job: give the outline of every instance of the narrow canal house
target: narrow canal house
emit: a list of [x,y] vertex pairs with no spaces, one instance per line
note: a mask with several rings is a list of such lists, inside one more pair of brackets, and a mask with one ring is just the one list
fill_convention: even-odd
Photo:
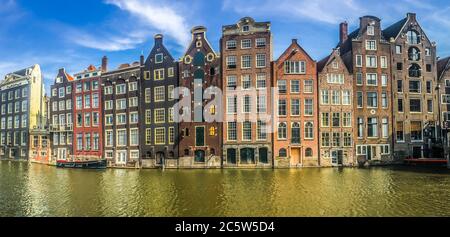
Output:
[[332,53],[318,63],[319,103],[319,132],[320,162],[321,166],[352,166],[356,164],[356,160],[354,155],[353,136],[355,130],[353,124],[354,119],[353,106],[353,75],[349,72],[340,55],[339,49],[334,49]]
[[298,43],[296,39],[293,39],[291,44],[277,60],[273,64],[273,84],[276,90],[275,105],[274,115],[276,119],[274,121],[275,130],[273,142],[273,149],[275,153],[275,167],[304,167],[319,166],[318,123],[318,96],[317,63]]
[[103,138],[104,155],[103,157],[107,159],[109,167],[139,167],[140,160],[139,139],[139,100],[140,94],[139,90],[140,76],[140,62],[135,62],[131,64],[121,64],[118,69],[109,71],[102,73],[101,80],[101,87],[103,88],[102,99],[104,105],[103,116],[104,140]]
[[91,65],[85,70],[74,75],[75,80],[73,82],[73,101],[75,102],[73,110],[73,114],[75,121],[75,126],[73,126],[73,134],[74,138],[73,143],[73,160],[80,160],[84,161],[89,160],[98,160],[103,158],[103,145],[102,143],[103,133],[102,114],[103,116],[101,77],[102,72],[106,71],[106,63],[107,59],[105,56],[102,60],[102,64],[105,68],[101,67],[97,68],[95,66]]
[[140,102],[140,131],[142,166],[147,168],[164,166],[169,168],[171,167],[176,168],[178,164],[178,123],[174,123],[174,111],[173,107],[176,102],[173,91],[178,85],[178,63],[166,48],[163,43],[163,35],[157,34],[155,37],[155,44],[141,69],[141,95],[143,96]]
[[48,112],[50,98],[45,94],[43,98],[43,103],[41,116],[39,117],[37,126],[33,127],[30,131],[29,141],[30,147],[29,157],[29,161],[34,163],[49,164],[53,164],[57,161],[53,159],[52,155],[50,135],[49,126]]
[[52,151],[52,160],[71,160],[74,153],[72,143],[73,145],[73,87],[72,83],[74,79],[72,76],[68,74],[64,68],[60,68],[53,84],[51,87],[51,91],[49,103],[49,127]]
[[438,112],[441,117],[439,122],[442,129],[442,136],[444,144],[444,151],[447,156],[450,156],[450,57],[446,57],[438,61],[437,65],[438,85],[438,94],[440,101],[440,108],[438,108]]
[[[177,113],[175,118],[182,120],[179,124],[180,133],[179,152],[179,168],[217,168],[221,166],[221,138],[222,129],[217,104],[211,105],[215,101],[220,100],[217,94],[213,95],[207,95],[212,91],[218,94],[221,86],[220,69],[220,58],[215,52],[206,38],[206,27],[199,26],[192,28],[192,41],[188,48],[179,65],[179,86],[185,88],[180,99],[184,101],[188,100],[186,105]],[[178,114],[182,111],[182,115]]]
[[34,66],[17,71],[6,75],[4,80],[0,84],[1,109],[0,114],[0,159],[28,160],[30,148],[29,143],[29,133],[31,129],[37,127],[39,118],[42,114],[43,108],[43,88],[41,71],[39,64]]
[[222,104],[223,122],[223,167],[273,167],[273,155],[271,142],[273,133],[267,133],[268,125],[272,123],[271,115],[272,111],[271,80],[272,39],[270,22],[257,22],[249,17],[245,17],[235,24],[224,26],[222,32],[221,46],[223,99]]
[[342,57],[347,67],[354,77],[354,84],[353,91],[355,120],[354,123],[356,130],[354,141],[355,140],[357,160],[360,164],[384,163],[392,161],[392,125],[391,92],[390,53],[390,43],[383,37],[381,29],[381,20],[373,16],[365,16],[360,18],[360,27],[348,35],[348,26],[346,22],[340,25],[340,41],[339,45]]
[[395,138],[394,141],[394,158],[400,160],[409,157],[417,158],[428,157],[440,157],[442,150],[437,142],[438,101],[438,97],[435,88],[438,86],[436,64],[436,44],[431,42],[417,21],[415,13],[408,13],[406,17],[387,28],[383,32],[385,39],[389,41],[391,45],[391,62],[393,97],[393,122]]

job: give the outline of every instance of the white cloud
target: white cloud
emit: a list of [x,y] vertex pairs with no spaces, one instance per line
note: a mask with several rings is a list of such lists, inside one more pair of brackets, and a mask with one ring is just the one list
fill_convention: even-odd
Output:
[[106,0],[106,3],[114,5],[125,11],[129,12],[132,16],[136,17],[149,29],[157,30],[175,39],[179,45],[184,46],[188,44],[190,40],[190,36],[188,33],[189,28],[186,20],[181,13],[177,12],[178,4],[172,3],[171,5],[162,3],[162,1],[144,0]]

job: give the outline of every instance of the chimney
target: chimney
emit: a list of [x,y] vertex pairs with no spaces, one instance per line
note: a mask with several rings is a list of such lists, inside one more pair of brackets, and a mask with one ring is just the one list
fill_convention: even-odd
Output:
[[340,42],[341,44],[345,42],[348,38],[348,23],[346,22],[342,22],[340,25],[340,32],[339,30],[340,36]]
[[416,13],[407,13],[407,18],[415,21],[416,19]]
[[145,61],[145,57],[144,57],[143,53],[141,53],[140,60],[140,64],[141,66],[144,65]]
[[298,44],[298,39],[292,39],[292,43],[294,44]]
[[65,74],[65,68],[60,68],[58,72],[58,75],[62,75]]
[[163,35],[161,34],[156,34],[154,37],[155,41],[155,45],[158,44],[162,44],[163,40]]
[[108,59],[105,55],[102,59],[102,72],[107,72],[108,68]]

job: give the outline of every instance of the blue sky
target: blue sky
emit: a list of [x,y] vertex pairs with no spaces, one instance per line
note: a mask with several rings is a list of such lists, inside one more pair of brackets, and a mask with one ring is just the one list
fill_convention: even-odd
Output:
[[52,84],[58,68],[65,67],[69,73],[73,74],[82,70],[90,64],[99,65],[103,54],[110,58],[110,68],[115,68],[121,63],[137,61],[142,51],[146,56],[153,45],[153,34],[164,33],[166,45],[176,58],[180,57],[185,50],[190,39],[190,29],[197,24],[207,26],[209,40],[218,52],[222,25],[235,24],[242,16],[250,16],[259,21],[271,21],[274,38],[274,57],[278,57],[290,43],[292,38],[298,38],[300,43],[317,61],[328,54],[338,41],[338,24],[343,21],[349,21],[351,31],[358,27],[358,17],[365,15],[373,15],[381,17],[383,28],[405,17],[407,12],[416,12],[420,23],[431,40],[438,43],[438,55],[442,57],[450,55],[450,13],[450,3],[445,0],[432,0],[428,1],[414,0],[268,0],[80,0],[76,1],[62,0],[0,0],[0,79],[9,72],[35,64],[41,65],[47,87]]

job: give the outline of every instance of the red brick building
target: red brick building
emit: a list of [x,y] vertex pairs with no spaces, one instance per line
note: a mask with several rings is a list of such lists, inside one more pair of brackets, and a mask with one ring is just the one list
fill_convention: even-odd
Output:
[[73,145],[74,151],[74,160],[93,160],[102,159],[103,146],[102,139],[103,130],[102,121],[103,114],[102,111],[102,100],[101,74],[106,68],[106,57],[103,60],[103,67],[95,68],[97,67],[91,65],[84,71],[74,75],[75,79],[73,83],[73,96],[74,106],[73,115],[75,120]]

